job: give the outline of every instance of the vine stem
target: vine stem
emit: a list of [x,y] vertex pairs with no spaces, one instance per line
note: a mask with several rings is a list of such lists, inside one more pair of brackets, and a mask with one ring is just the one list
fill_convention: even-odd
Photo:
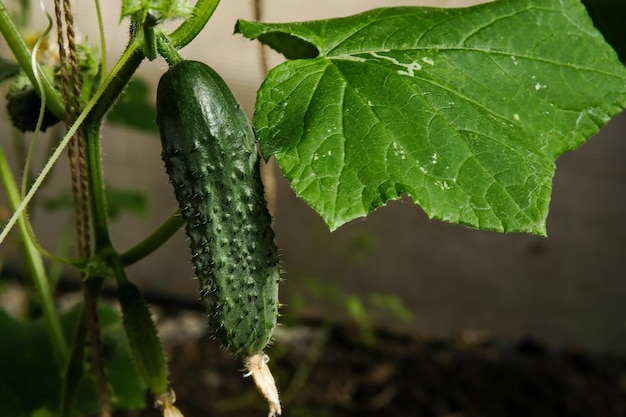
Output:
[[[57,358],[62,367],[68,362],[68,352],[52,300],[51,292],[43,268],[41,256],[26,236],[23,213],[62,153],[79,129],[83,129],[86,137],[88,192],[93,220],[92,224],[94,235],[94,261],[106,264],[112,270],[118,285],[128,283],[121,258],[112,245],[110,238],[100,151],[100,129],[105,115],[113,105],[144,58],[144,39],[134,32],[128,46],[113,68],[76,118],[50,157],[26,194],[21,199],[19,192],[10,194],[13,214],[0,234],[0,243],[4,240],[13,226],[17,223],[22,234],[25,247],[42,301]],[[43,74],[39,91],[42,97],[48,98],[49,108],[57,117],[64,119],[66,114],[60,94],[55,90],[54,85],[41,71],[36,71],[29,65],[32,55],[11,19],[4,4],[0,0],[0,31],[23,69],[33,81],[37,72]],[[174,50],[183,47],[198,35],[219,4],[219,0],[198,0],[194,8],[194,15],[171,33],[171,44]],[[74,351],[72,363],[67,369],[65,384],[63,391],[62,412],[69,410],[74,398],[77,378],[82,372],[78,362],[83,350],[86,333],[84,328],[89,322],[94,323],[93,316],[90,321],[88,301],[97,302],[97,294],[92,293],[86,303],[76,341],[80,346]],[[172,232],[174,226],[179,227],[177,220],[165,224],[166,228],[157,230],[157,236],[142,243],[141,250],[161,244],[164,236]],[[1,152],[0,175],[5,179],[13,178]],[[91,276],[86,284],[99,282],[103,277]],[[99,284],[89,287],[97,292]],[[95,368],[102,368],[97,363]]]
[[166,35],[161,32],[157,34],[156,39],[156,47],[159,53],[166,61],[170,67],[171,67],[183,61],[183,59],[180,55],[177,50],[173,45],[170,37]]
[[129,45],[115,66],[82,111],[73,124],[68,130],[32,185],[28,192],[20,203],[16,208],[13,214],[0,234],[0,243],[2,243],[17,220],[23,213],[25,208],[31,200],[36,192],[42,184],[50,170],[78,129],[92,111],[107,90],[109,85],[115,82],[118,74],[130,59],[140,53],[141,45],[141,39],[134,38]]
[[101,5],[99,0],[95,0],[94,2],[96,10],[98,26],[100,41],[100,48],[101,52],[100,59],[100,74],[102,74],[106,71],[107,67],[107,58],[106,43],[104,27]]
[[[42,258],[36,247],[31,241],[28,236],[28,230],[26,222],[22,216],[17,219],[23,247],[28,266],[31,272],[33,281],[47,326],[55,358],[60,367],[64,367],[67,362],[68,356],[68,347],[66,342],[52,297],[52,293],[45,270]],[[0,176],[4,185],[8,199],[12,209],[16,210],[20,202],[20,192],[10,169],[9,164],[2,147],[0,147]]]
[[[92,120],[91,126],[101,123],[102,119],[120,94],[126,84],[117,77],[120,72],[129,73],[128,79],[144,58],[141,52],[143,45],[142,37],[134,36],[121,57],[77,118],[57,147],[24,198],[11,217],[0,234],[0,243],[2,243],[38,189],[66,146],[83,122],[88,118]],[[180,49],[197,36],[214,12],[220,0],[198,0],[194,8],[194,16],[184,22],[175,30],[169,36],[172,46]],[[9,45],[17,60],[30,77],[34,77],[30,64],[30,51],[13,23],[4,3],[0,0],[0,31]],[[47,77],[43,76],[42,81],[46,95],[49,100],[49,107],[57,117],[63,118],[65,114],[61,98],[52,85]],[[103,232],[100,236],[108,236],[107,222],[93,226]],[[102,211],[106,208],[104,199],[96,203],[102,203],[100,207],[94,205],[94,209]]]
[[[87,338],[88,334],[87,326],[88,318],[88,311],[83,304],[79,320],[76,326],[69,359],[63,375],[63,383],[60,396],[59,417],[71,417],[83,373],[83,364]],[[98,294],[103,282],[103,278],[90,277],[84,284],[88,291],[94,294]]]
[[169,34],[170,39],[174,48],[179,49],[185,46],[198,35],[212,15],[219,4],[221,0],[198,0],[193,10],[192,17],[184,21],[179,27]]
[[180,214],[180,210],[178,210],[172,215],[166,221],[147,237],[137,244],[120,255],[120,261],[125,267],[133,264],[147,256],[153,252],[169,239],[172,236],[184,225],[184,220]]

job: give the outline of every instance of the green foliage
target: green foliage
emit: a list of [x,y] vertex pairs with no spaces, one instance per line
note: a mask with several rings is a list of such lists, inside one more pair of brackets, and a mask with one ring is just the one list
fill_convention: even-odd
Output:
[[[148,214],[149,210],[149,206],[147,196],[143,192],[132,189],[109,186],[105,189],[107,200],[107,212],[110,220],[115,220],[123,213],[133,214],[139,216],[144,216]],[[53,211],[64,210],[72,210],[74,203],[73,197],[69,191],[65,191],[57,194],[42,201],[42,206],[47,210]]]
[[158,22],[174,19],[189,18],[191,15],[193,8],[189,0],[122,0],[122,6],[121,19],[128,17],[132,17],[140,23],[144,23],[149,15]]
[[[45,324],[42,319],[21,320],[12,317],[0,309],[0,332],[3,336],[0,346],[0,356],[2,363],[0,370],[0,415],[17,417],[30,416],[33,412],[38,415],[58,409],[62,370],[56,364]],[[100,312],[103,340],[107,347],[107,368],[108,380],[114,399],[113,406],[121,408],[144,408],[144,388],[133,368],[118,314],[110,307],[102,304]],[[81,414],[96,413],[97,407],[93,378],[87,375],[82,379],[76,408]],[[80,308],[74,308],[61,317],[64,330],[69,339],[78,319]]]
[[107,115],[107,121],[112,124],[124,126],[141,131],[152,133],[157,133],[158,129],[155,123],[156,115],[156,109],[151,100],[149,85],[145,81],[138,79],[133,79],[128,84],[122,96]]
[[[580,0],[502,0],[469,8],[453,9],[414,7],[383,8],[343,18],[295,23],[270,24],[240,20],[236,30],[277,50],[291,60],[271,70],[258,93],[254,121],[264,157],[274,155],[297,194],[317,210],[332,230],[407,193],[431,217],[486,230],[544,233],[556,158],[580,145],[626,106],[626,70],[591,21]],[[103,334],[107,381],[113,407],[142,407],[144,387],[135,369],[155,394],[166,393],[168,369],[152,319],[138,289],[127,280],[124,267],[148,255],[173,235],[180,224],[178,213],[124,255],[115,250],[109,235],[110,220],[124,212],[147,213],[147,201],[140,192],[104,186],[100,150],[100,131],[105,114],[111,123],[154,133],[155,112],[146,83],[130,80],[142,61],[162,55],[172,65],[181,60],[177,51],[197,36],[215,10],[220,0],[122,0],[121,17],[132,19],[130,42],[111,70],[103,74],[97,50],[83,43],[77,49],[81,86],[79,115],[25,196],[21,196],[14,176],[0,146],[0,178],[15,214],[8,225],[17,223],[25,256],[45,319],[17,320],[0,311],[0,415],[48,417],[56,411],[64,382],[64,404],[76,404],[76,413],[89,415],[98,409],[95,380],[88,363],[74,368],[76,377],[61,381],[69,341],[78,320],[78,309],[58,316],[48,278],[24,217],[19,217],[72,137],[81,128],[85,138],[85,188],[77,193],[90,199],[89,242],[84,260],[55,259],[81,269],[90,285],[112,274],[117,280],[126,333],[113,309],[102,307],[99,313]],[[275,324],[279,273],[270,220],[263,208],[262,189],[234,183],[251,175],[258,179],[255,137],[241,109],[231,96],[207,111],[205,97],[197,93],[197,68],[171,83],[159,116],[161,128],[169,127],[167,157],[177,165],[183,219],[196,222],[190,229],[204,297],[214,318],[229,313],[229,318],[213,320],[239,353],[253,354],[265,346]],[[310,295],[325,303],[326,311],[346,314],[362,329],[364,341],[371,342],[378,319],[402,321],[412,318],[397,297],[378,294],[359,297],[343,293],[335,286],[323,286],[314,279],[308,283]],[[34,87],[37,70],[31,66],[31,52],[4,3],[0,1],[0,31],[19,65],[0,59],[0,82],[22,73],[30,96],[19,107],[19,116],[37,114],[41,101]],[[595,22],[623,56],[622,6],[618,0],[586,0]],[[62,120],[65,112],[60,87],[58,62],[50,62],[38,73],[49,110]],[[345,259],[358,263],[367,257],[375,242],[364,234],[346,246]],[[69,192],[43,201],[50,211],[73,206]],[[185,19],[174,31],[166,33],[158,24],[169,19]],[[205,93],[208,98],[230,90],[222,82]],[[227,272],[218,279],[207,279],[218,267]],[[29,15],[29,1],[23,0],[21,17]],[[219,254],[211,253],[217,238],[223,243]],[[202,83],[220,76],[204,73]],[[82,352],[82,337],[76,337],[77,352]],[[177,109],[169,98],[176,96]]]
[[146,216],[149,211],[149,206],[146,194],[140,191],[132,189],[106,186],[107,206],[108,217],[113,221],[125,212],[138,216]]
[[[337,283],[329,283],[313,276],[306,276],[297,278],[303,285],[305,297],[299,294],[293,294],[287,303],[290,310],[290,316],[295,317],[311,303],[321,306],[325,314],[323,318],[326,323],[334,323],[337,316],[342,316],[358,326],[362,342],[366,344],[374,344],[376,340],[375,335],[376,327],[388,323],[397,325],[410,323],[413,319],[413,312],[406,307],[400,298],[394,295],[375,293],[360,295],[351,294],[341,289]],[[285,317],[286,322],[289,317]]]
[[5,59],[0,56],[0,82],[4,81],[13,77],[17,75],[20,70],[20,66],[14,62]]
[[239,21],[237,30],[250,39],[258,39],[293,59],[273,69],[259,90],[254,121],[264,157],[274,155],[295,191],[322,216],[331,230],[407,193],[430,217],[483,229],[544,234],[556,157],[581,144],[626,106],[626,70],[592,24],[579,0],[504,0],[469,8],[447,9],[413,7],[379,9],[344,18],[298,23],[273,24]]

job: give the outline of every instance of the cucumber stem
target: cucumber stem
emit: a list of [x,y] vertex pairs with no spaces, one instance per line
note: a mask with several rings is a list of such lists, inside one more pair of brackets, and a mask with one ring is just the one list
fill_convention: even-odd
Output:
[[168,36],[161,32],[157,37],[157,44],[156,46],[159,53],[166,60],[170,67],[171,67],[183,61],[183,59],[180,55]]
[[152,61],[157,58],[157,50],[155,36],[155,31],[154,26],[144,22],[143,28],[144,40],[144,46],[143,50],[144,54],[148,60]]
[[143,30],[143,37],[144,43],[143,50],[144,54],[148,60],[152,61],[157,58],[157,51],[155,31],[156,19],[148,13],[144,19],[142,26]]
[[122,265],[127,266],[131,265],[149,255],[157,249],[179,230],[185,223],[185,221],[181,215],[179,210],[178,210],[152,233],[143,240],[119,256]]
[[198,0],[192,13],[192,17],[186,20],[175,30],[169,34],[172,44],[175,49],[180,49],[185,46],[197,36],[204,27],[214,12],[221,0]]

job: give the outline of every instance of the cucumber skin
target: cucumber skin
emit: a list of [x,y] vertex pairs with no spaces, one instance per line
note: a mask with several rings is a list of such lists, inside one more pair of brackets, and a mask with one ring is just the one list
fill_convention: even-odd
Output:
[[270,341],[278,317],[278,285],[280,278],[280,269],[271,221],[264,197],[254,134],[248,119],[230,90],[220,76],[205,64],[195,61],[183,61],[171,67],[162,77],[157,88],[157,120],[162,140],[162,156],[184,218],[192,252],[192,259],[200,285],[200,293],[208,313],[210,326],[219,339],[233,352],[247,357],[260,352]]
[[166,358],[148,307],[145,302],[138,288],[130,282],[126,282],[118,287],[118,298],[122,311],[122,319],[131,353],[137,372],[148,387],[156,395],[160,395],[168,391],[168,370]]

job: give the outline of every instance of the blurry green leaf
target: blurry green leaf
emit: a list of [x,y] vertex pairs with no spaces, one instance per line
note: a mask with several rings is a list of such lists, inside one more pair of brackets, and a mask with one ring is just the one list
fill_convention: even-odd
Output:
[[141,80],[133,79],[129,83],[124,91],[124,93],[112,109],[107,116],[107,121],[113,124],[122,125],[135,129],[147,132],[157,132],[156,117],[156,109],[151,100],[150,89],[147,83]]
[[6,381],[3,375],[4,373],[0,370],[0,416],[13,416],[18,417],[27,415],[15,393],[14,388],[11,386],[10,381]]
[[[579,0],[502,0],[467,8],[448,9],[419,7],[382,8],[349,17],[309,22],[270,24],[240,20],[236,29],[246,37],[269,42],[274,49],[300,59],[286,62],[271,70],[258,92],[254,121],[264,157],[274,155],[295,192],[323,217],[331,231],[406,193],[433,218],[495,231],[520,231],[545,234],[556,157],[581,145],[626,106],[626,71],[614,52],[594,26]],[[307,46],[299,56],[298,44]],[[312,46],[319,52],[310,59]]]
[[[3,336],[0,347],[0,415],[16,417],[27,416],[32,414],[45,415],[46,410],[57,410],[60,391],[62,370],[57,367],[43,319],[16,320],[0,309],[0,332]],[[139,408],[144,406],[145,389],[134,370],[118,314],[109,306],[101,304],[100,311],[103,339],[108,346],[107,365],[108,382],[112,391],[111,400],[114,408]],[[86,375],[81,384],[81,394],[78,399],[77,409],[84,413],[94,413],[98,410],[93,377]],[[62,315],[61,319],[66,338],[70,339],[81,310],[77,307]]]
[[353,320],[360,324],[363,324],[369,322],[369,316],[366,312],[365,308],[360,298],[356,296],[347,295],[344,301],[344,305],[347,312]]
[[[148,200],[145,194],[141,191],[108,186],[104,189],[107,200],[107,209],[110,220],[115,220],[121,214],[126,212],[140,216],[146,215],[149,211]],[[70,191],[60,193],[54,197],[48,198],[42,201],[43,207],[48,210],[53,211],[73,209],[74,205],[73,198]]]
[[142,192],[136,190],[113,187],[107,187],[106,190],[107,204],[107,208],[110,219],[116,219],[121,213],[126,212],[134,214],[138,216],[145,216],[149,211],[147,196]]
[[[145,407],[145,395],[146,389],[135,369],[122,325],[121,318],[116,310],[105,304],[100,304],[99,313],[102,331],[102,340],[106,366],[106,375],[109,387],[109,393],[112,403],[116,408],[129,409],[139,409]],[[79,395],[82,402],[76,406],[81,415],[93,413],[98,407],[98,403],[95,388],[95,381],[93,375],[89,375],[84,378]]]
[[1,57],[0,58],[0,82],[8,79],[13,77],[18,74],[20,70],[20,66],[16,63],[12,61],[9,61]]
[[191,2],[188,0],[122,0],[122,7],[121,18],[130,17],[135,17],[141,23],[143,23],[146,15],[149,14],[155,18],[158,22],[173,19],[186,18],[190,17],[193,9]]
[[28,415],[33,411],[41,407],[56,409],[61,381],[60,376],[49,340],[44,320],[17,321],[0,309],[0,332],[3,336],[0,345],[0,378],[3,387],[0,391],[0,404],[11,405],[15,413],[20,411],[24,414],[1,414],[4,415]]
[[408,308],[406,306],[398,296],[372,293],[368,295],[368,304],[373,310],[372,314],[379,318],[384,317],[388,317],[393,320],[405,323],[410,322],[413,318],[413,312]]
[[369,233],[363,232],[361,233],[356,233],[347,244],[345,254],[352,262],[361,263],[367,261],[376,245],[375,237]]
[[81,102],[87,102],[91,96],[95,92],[94,90],[99,85],[102,74],[100,72],[100,55],[98,49],[86,42],[78,45],[77,50],[78,53],[77,58],[81,83]]
[[42,200],[42,205],[46,210],[53,211],[65,210],[73,208],[73,199],[71,193],[67,192],[60,192],[57,196],[48,198]]
[[31,413],[30,417],[56,417],[58,414],[54,411],[43,408],[41,408]]

